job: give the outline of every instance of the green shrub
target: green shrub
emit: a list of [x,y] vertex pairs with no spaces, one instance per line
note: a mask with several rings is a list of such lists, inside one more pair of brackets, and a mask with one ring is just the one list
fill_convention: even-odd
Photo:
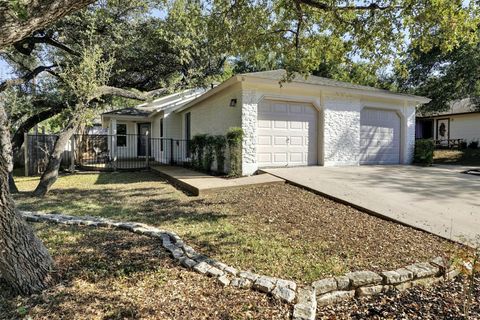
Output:
[[190,148],[192,155],[193,160],[192,162],[193,166],[198,168],[202,168],[204,163],[204,155],[207,137],[207,135],[205,134],[198,134],[193,137],[191,141]]
[[415,145],[414,162],[418,164],[422,164],[428,166],[433,164],[434,145],[434,141],[430,139],[418,139],[420,140],[416,140]]
[[241,148],[243,137],[243,130],[237,127],[233,127],[229,129],[226,135],[226,138],[229,150],[230,169],[229,176],[241,176]]
[[479,145],[479,142],[477,140],[473,140],[468,144],[468,148],[471,149],[477,149]]
[[215,158],[216,158],[217,170],[218,173],[224,173],[225,169],[225,154],[227,143],[225,136],[221,135],[213,136],[214,140]]
[[205,139],[205,152],[203,164],[203,169],[206,171],[211,171],[212,165],[214,161],[215,140],[214,136],[207,135]]

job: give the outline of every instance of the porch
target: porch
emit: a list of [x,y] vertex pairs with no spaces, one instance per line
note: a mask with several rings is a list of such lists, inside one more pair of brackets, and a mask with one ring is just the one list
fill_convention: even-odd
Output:
[[[72,136],[62,156],[62,167],[67,170],[106,171],[129,170],[141,170],[160,165],[177,165],[182,166],[190,164],[189,140],[183,140],[151,137],[149,130],[144,134],[121,134],[85,135],[77,134]],[[25,156],[25,175],[33,175],[42,174],[45,168],[57,137],[56,135],[27,135],[26,140],[28,147]]]

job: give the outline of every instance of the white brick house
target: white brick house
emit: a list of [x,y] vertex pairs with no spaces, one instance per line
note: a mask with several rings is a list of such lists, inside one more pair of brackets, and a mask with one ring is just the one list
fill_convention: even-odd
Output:
[[[298,76],[289,82],[283,82],[285,70],[270,71],[236,75],[218,86],[174,108],[169,108],[173,120],[170,125],[178,129],[171,131],[167,138],[180,139],[189,139],[197,134],[225,134],[230,127],[241,127],[244,132],[242,156],[242,174],[249,175],[254,173],[259,169],[269,167],[320,165],[327,166],[377,164],[408,164],[412,160],[415,136],[415,107],[430,100],[426,98],[403,94],[312,76],[305,78]],[[160,112],[151,119],[164,117],[165,113]]]

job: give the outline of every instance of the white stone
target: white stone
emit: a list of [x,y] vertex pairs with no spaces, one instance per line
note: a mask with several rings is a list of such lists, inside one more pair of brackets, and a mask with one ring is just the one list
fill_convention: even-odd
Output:
[[233,279],[232,278],[231,284],[232,286],[244,289],[247,289],[251,287],[253,282],[245,278],[241,278],[237,277]]
[[295,291],[285,286],[277,285],[273,291],[272,292],[273,297],[280,300],[284,301],[288,303],[292,303],[294,301],[296,294],[295,296]]
[[226,286],[228,286],[230,284],[230,280],[229,279],[226,275],[221,275],[223,276],[218,277],[218,281],[221,285]]
[[368,286],[360,287],[356,289],[356,295],[360,297],[365,296],[376,295],[386,291],[388,289],[384,287],[386,286],[381,285],[378,285],[374,286]]
[[337,290],[337,281],[333,278],[326,278],[313,282],[312,285],[316,290],[316,295],[321,295],[325,293]]
[[405,267],[405,270],[406,269],[412,272],[414,276],[414,278],[421,278],[433,276],[437,275],[439,272],[439,267],[434,266],[429,263],[417,263]]
[[207,270],[207,274],[210,276],[216,277],[220,277],[220,276],[224,275],[224,272],[219,269],[215,267],[211,267]]
[[238,274],[238,270],[232,267],[228,266],[223,270],[226,272],[234,276],[236,276]]
[[256,281],[259,276],[260,275],[247,271],[243,271],[239,273],[238,276],[242,278],[245,278],[253,282]]
[[275,284],[274,283],[270,278],[262,276],[261,276],[257,278],[253,285],[253,287],[254,289],[265,293],[269,293],[275,288]]
[[193,267],[194,270],[202,274],[206,274],[207,272],[211,267],[210,265],[209,265],[205,262],[201,262],[199,263]]
[[307,287],[299,288],[298,291],[297,298],[297,302],[294,307],[293,316],[293,320],[314,320],[316,315],[317,302],[316,297],[316,293],[315,288],[310,286],[311,287]]
[[340,290],[348,290],[350,287],[350,279],[346,276],[337,276],[339,277],[335,277],[335,279],[337,283],[337,289]]
[[191,268],[192,268],[197,264],[194,260],[187,257],[183,257],[185,258],[181,259],[181,263],[184,267]]
[[281,287],[285,287],[294,291],[296,290],[297,286],[295,282],[293,281],[281,279],[277,279],[276,284],[277,286]]
[[382,277],[374,272],[370,271],[359,271],[355,272],[351,272],[346,274],[346,276],[350,279],[352,287],[357,287],[367,285],[371,285],[378,284],[382,282]]
[[351,290],[349,291],[335,291],[327,293],[317,297],[317,302],[318,306],[324,306],[329,305],[343,301],[350,300],[354,298],[355,294],[355,290]]

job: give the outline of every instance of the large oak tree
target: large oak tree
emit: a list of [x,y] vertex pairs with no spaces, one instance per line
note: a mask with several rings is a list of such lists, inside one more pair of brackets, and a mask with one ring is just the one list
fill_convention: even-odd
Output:
[[[167,10],[172,9],[171,22],[184,21],[165,31],[177,43],[178,55],[184,61],[183,66],[196,65],[196,56],[200,59],[221,53],[224,58],[239,57],[253,65],[270,65],[281,66],[292,72],[310,73],[322,64],[328,65],[339,60],[347,62],[356,59],[365,59],[378,65],[389,64],[405,51],[408,43],[423,51],[436,47],[449,52],[461,43],[477,42],[478,3],[458,0],[388,0],[370,1],[314,0],[226,0],[194,1],[178,0],[167,3]],[[40,290],[48,285],[51,260],[45,248],[17,213],[8,189],[8,173],[11,168],[11,148],[9,134],[9,119],[0,100],[0,268],[1,275],[17,292],[28,293]],[[48,25],[92,2],[79,0],[9,0],[0,2],[0,50],[13,43],[18,52],[29,55],[39,45],[48,45],[75,56],[79,51],[64,44],[52,33],[44,32]],[[146,87],[159,84],[138,72]],[[196,40],[202,50],[188,50]],[[124,83],[138,79],[125,73]],[[98,87],[110,92],[118,90],[108,85]],[[112,44],[120,43],[122,39],[110,38]],[[18,79],[20,83],[28,79]],[[66,131],[72,129],[67,124]]]
[[[48,287],[51,281],[50,273],[53,263],[47,250],[18,212],[10,193],[8,181],[12,165],[12,158],[9,121],[4,105],[3,97],[0,95],[0,275],[17,293],[28,294],[40,291]],[[33,0],[35,1],[8,1],[1,4],[0,9],[0,49],[21,40],[36,30],[45,26],[66,15],[87,5],[94,1]]]

